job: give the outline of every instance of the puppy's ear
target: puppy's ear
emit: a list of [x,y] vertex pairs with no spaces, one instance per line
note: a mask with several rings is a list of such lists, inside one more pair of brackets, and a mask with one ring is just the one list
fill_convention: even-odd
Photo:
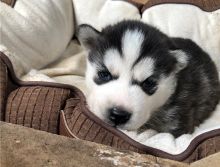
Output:
[[168,44],[169,51],[173,57],[174,56],[176,58],[177,62],[175,70],[176,74],[177,73],[182,70],[187,66],[189,58],[189,55],[185,52],[182,50],[181,49],[177,44],[178,42],[182,42],[182,39],[180,38],[168,38],[167,42]]
[[176,74],[177,73],[182,70],[187,66],[188,62],[188,57],[187,53],[186,53],[183,51],[179,49],[177,50],[172,50],[170,51],[171,55],[172,55],[176,58],[177,62],[175,72],[176,70]]
[[85,47],[85,49],[91,50],[95,45],[97,39],[100,35],[100,32],[96,30],[96,29],[91,26],[86,24],[83,24],[79,26],[76,33],[76,36],[80,42],[83,47]]

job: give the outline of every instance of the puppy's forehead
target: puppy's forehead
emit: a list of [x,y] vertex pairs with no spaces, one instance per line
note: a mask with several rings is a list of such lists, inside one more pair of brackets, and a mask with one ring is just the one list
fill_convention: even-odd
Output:
[[122,53],[125,60],[131,67],[137,59],[140,55],[141,50],[143,41],[144,41],[144,35],[141,31],[141,30],[136,29],[132,30],[129,30],[129,29],[125,31],[122,37],[122,42],[121,40],[122,46]]
[[116,75],[118,75],[123,71],[131,72],[134,64],[140,55],[142,44],[144,40],[144,36],[142,32],[141,31],[137,29],[131,30],[132,29],[128,29],[124,31],[122,36],[120,40],[121,44],[121,49],[119,50],[115,47],[113,46],[106,50],[104,56],[104,63],[110,72]]

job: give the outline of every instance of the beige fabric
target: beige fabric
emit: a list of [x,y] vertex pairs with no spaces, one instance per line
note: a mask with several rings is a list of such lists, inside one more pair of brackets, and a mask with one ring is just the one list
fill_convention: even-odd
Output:
[[49,65],[41,70],[37,71],[31,71],[26,75],[21,78],[24,80],[33,80],[50,81],[67,84],[73,85],[77,87],[81,90],[86,94],[86,89],[84,76],[86,67],[86,55],[85,53],[80,46],[74,39],[73,41],[71,41],[65,52],[62,54],[61,59],[59,59],[55,62]]
[[43,67],[55,60],[63,53],[73,34],[73,9],[71,0],[46,0],[17,0],[14,9],[4,3],[0,2],[1,37],[0,46],[0,51],[3,51],[9,53],[8,56],[11,60],[14,66],[16,74],[20,76],[25,73],[26,73],[32,68],[38,69]]
[[25,75],[20,79],[28,81],[32,80],[37,81],[46,81],[55,82],[73,85],[77,87],[81,90],[86,94],[86,89],[84,76],[86,68],[86,54],[76,40],[72,40],[74,41],[71,41],[66,50],[61,56],[60,59],[59,59],[46,67],[38,71],[36,69],[32,69],[28,74]]
[[205,158],[190,164],[190,167],[215,167],[219,166],[220,162],[220,152],[209,156]]

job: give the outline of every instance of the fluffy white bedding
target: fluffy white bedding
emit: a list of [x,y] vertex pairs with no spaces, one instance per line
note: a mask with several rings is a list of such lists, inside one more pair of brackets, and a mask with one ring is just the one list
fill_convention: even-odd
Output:
[[[218,67],[220,72],[220,9],[213,12],[205,12],[194,6],[190,5],[182,5],[174,4],[158,5],[147,10],[141,15],[136,7],[123,1],[99,0],[46,0],[34,0],[30,1],[26,0],[16,0],[15,10],[0,2],[1,37],[0,50],[4,52],[11,60],[18,76],[27,81],[34,80],[57,82],[73,85],[79,88],[86,94],[86,89],[84,79],[86,54],[75,40],[69,42],[74,31],[73,22],[74,18],[72,14],[74,12],[76,20],[75,25],[86,23],[91,24],[99,30],[106,25],[111,24],[124,19],[138,19],[153,25],[157,27],[170,36],[176,36],[190,38],[195,41],[210,54]],[[178,154],[184,151],[192,140],[198,135],[211,130],[220,128],[220,103],[213,115],[197,128],[193,134],[185,134],[176,139],[172,135],[165,133],[154,134],[151,130],[139,135],[134,132],[122,131],[135,140],[141,143],[167,152],[173,154]]]

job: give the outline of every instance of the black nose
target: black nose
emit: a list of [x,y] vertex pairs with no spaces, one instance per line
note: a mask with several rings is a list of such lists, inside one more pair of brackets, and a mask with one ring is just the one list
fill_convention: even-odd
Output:
[[130,119],[131,115],[132,114],[128,112],[123,109],[118,107],[114,107],[114,108],[109,109],[109,120],[115,124],[116,125],[124,124],[125,123]]

